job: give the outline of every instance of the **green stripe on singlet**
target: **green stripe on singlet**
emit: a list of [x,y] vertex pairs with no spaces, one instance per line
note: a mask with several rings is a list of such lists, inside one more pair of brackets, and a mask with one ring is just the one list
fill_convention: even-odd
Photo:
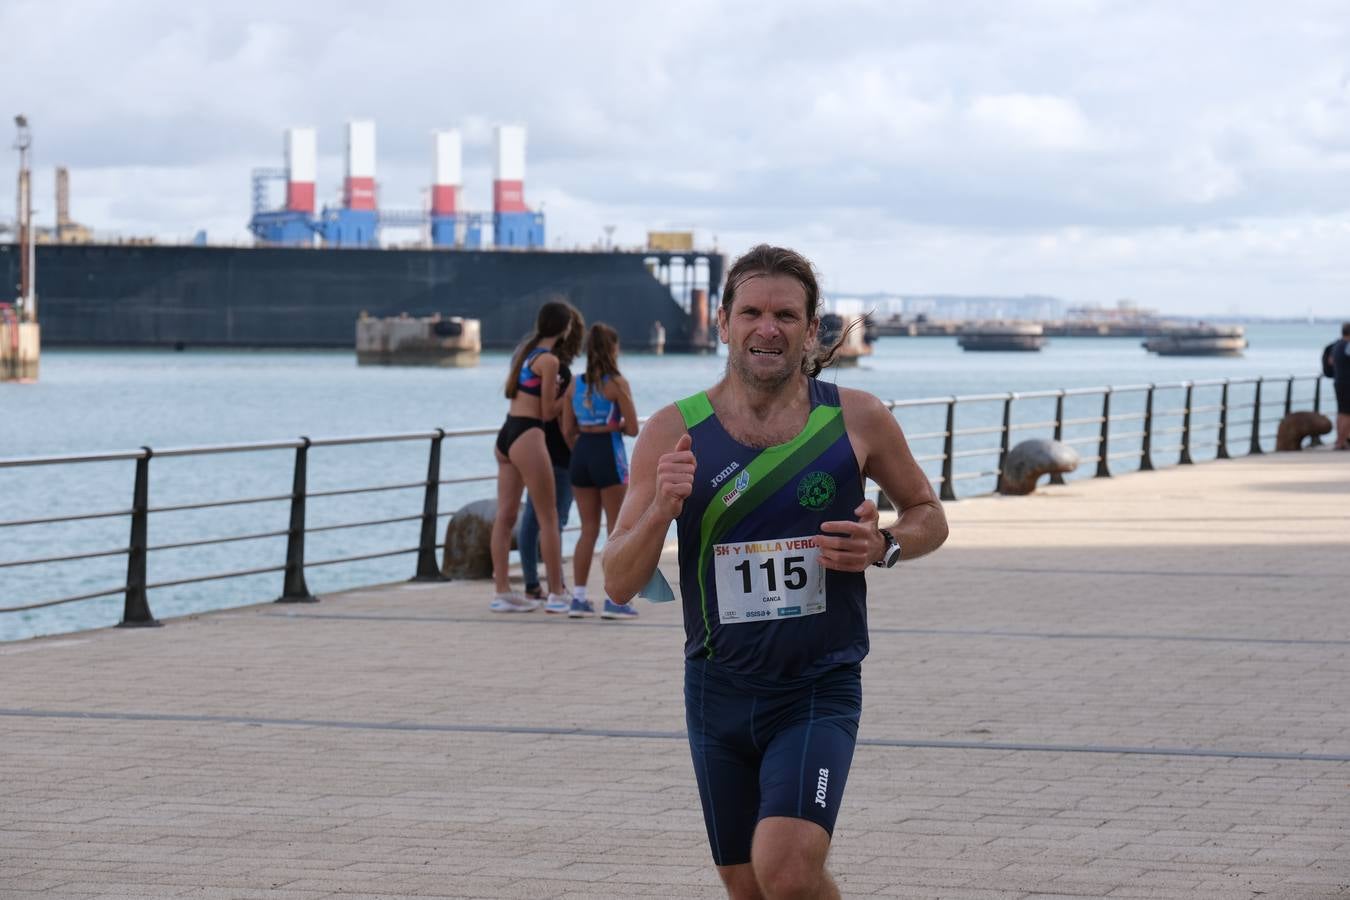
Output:
[[841,408],[821,405],[813,409],[803,430],[789,442],[764,449],[749,462],[743,471],[750,475],[750,484],[730,506],[721,501],[727,490],[718,491],[705,509],[700,525],[700,546],[698,564],[698,579],[705,630],[705,644],[710,660],[713,656],[705,574],[713,545],[760,504],[787,484],[845,433]]
[[678,401],[676,404],[682,414],[687,431],[713,415],[713,408],[705,392],[700,392],[696,394]]

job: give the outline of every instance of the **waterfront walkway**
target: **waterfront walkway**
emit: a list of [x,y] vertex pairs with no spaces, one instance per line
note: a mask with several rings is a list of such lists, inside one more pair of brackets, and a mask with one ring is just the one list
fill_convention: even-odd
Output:
[[[1030,497],[967,500],[948,505],[953,537],[939,554],[869,578],[872,651],[864,671],[864,722],[830,861],[846,896],[941,898],[1350,898],[1350,454],[1322,451],[1219,462],[1046,489]],[[0,898],[193,897],[316,900],[329,897],[670,898],[722,896],[710,866],[683,729],[679,608],[642,603],[637,623],[489,615],[485,582],[365,588],[302,606],[265,605],[169,622],[163,629],[107,630],[0,646]]]

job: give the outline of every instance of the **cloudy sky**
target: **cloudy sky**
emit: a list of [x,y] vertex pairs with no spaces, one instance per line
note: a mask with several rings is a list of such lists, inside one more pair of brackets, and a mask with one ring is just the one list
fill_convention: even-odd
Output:
[[[26,112],[33,124],[41,221],[52,219],[52,166],[71,170],[74,217],[102,233],[187,238],[203,227],[214,241],[248,241],[250,169],[282,166],[282,131],[292,124],[319,128],[319,202],[334,202],[341,185],[345,120],[376,120],[383,206],[418,209],[430,178],[432,129],[459,126],[465,133],[465,200],[476,209],[490,206],[491,125],[510,121],[528,126],[527,201],[546,209],[550,245],[592,245],[614,224],[617,243],[639,244],[648,229],[690,228],[731,255],[762,239],[796,246],[817,262],[828,290],[853,292],[1051,294],[1073,302],[1112,303],[1122,297],[1169,312],[1350,316],[1350,17],[1342,1],[1117,2],[1034,0],[1014,2],[680,2],[361,3],[287,4],[243,2],[0,0],[0,113]],[[0,184],[13,185],[16,153],[0,156]]]

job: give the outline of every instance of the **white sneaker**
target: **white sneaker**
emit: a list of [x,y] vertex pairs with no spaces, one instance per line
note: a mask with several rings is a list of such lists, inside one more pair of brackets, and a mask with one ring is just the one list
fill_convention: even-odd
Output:
[[553,594],[549,593],[544,608],[545,612],[552,614],[567,614],[571,608],[571,604],[566,595]]
[[537,609],[539,605],[538,601],[522,597],[519,593],[495,596],[489,607],[490,611],[501,613],[531,612]]

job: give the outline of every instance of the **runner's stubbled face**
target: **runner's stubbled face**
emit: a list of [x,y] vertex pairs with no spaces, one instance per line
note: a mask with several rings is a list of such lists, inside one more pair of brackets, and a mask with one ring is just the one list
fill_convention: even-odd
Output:
[[818,323],[817,319],[808,319],[806,313],[807,304],[805,288],[795,278],[782,275],[756,275],[748,277],[737,286],[732,308],[718,307],[719,338],[728,345],[728,367],[748,385],[758,390],[771,391],[783,386],[802,370],[802,363],[807,351],[814,348]]

